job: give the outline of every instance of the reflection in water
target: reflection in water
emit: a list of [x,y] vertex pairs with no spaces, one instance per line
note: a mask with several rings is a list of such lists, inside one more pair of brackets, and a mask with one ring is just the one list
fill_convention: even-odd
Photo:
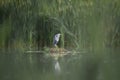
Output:
[[54,68],[55,66],[55,70],[56,74],[60,74],[61,70],[60,65],[58,61],[56,61],[55,64]]
[[44,54],[34,53],[24,53],[24,54],[20,52],[21,53],[16,52],[12,53],[0,53],[0,80],[120,80],[120,75],[119,77],[120,71],[120,55],[119,53],[120,51],[114,50],[116,51],[112,51],[108,50],[110,51],[97,52],[91,53],[93,52],[85,53],[79,53],[75,55],[71,55],[69,54],[59,58],[59,60],[56,60],[49,56],[45,56]]

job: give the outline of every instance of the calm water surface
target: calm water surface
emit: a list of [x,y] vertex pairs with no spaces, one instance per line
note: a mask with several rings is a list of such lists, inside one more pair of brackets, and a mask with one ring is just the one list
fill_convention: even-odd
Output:
[[1,52],[0,55],[0,80],[120,80],[120,57],[119,50],[104,50],[106,51],[93,52],[79,53],[75,55],[73,55],[69,54],[56,60],[50,56],[47,56],[42,53],[33,53],[15,52]]

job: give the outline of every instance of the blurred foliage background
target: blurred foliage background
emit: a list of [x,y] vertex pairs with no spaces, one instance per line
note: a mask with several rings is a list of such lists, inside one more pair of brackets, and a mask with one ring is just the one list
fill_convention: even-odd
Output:
[[59,32],[62,33],[61,39],[59,44],[59,47],[64,47],[70,49],[72,49],[70,48],[82,50],[80,49],[95,50],[99,50],[103,49],[107,47],[112,47],[117,48],[115,47],[120,47],[120,0],[0,0],[0,49],[3,50],[9,49],[8,50],[14,49],[25,50],[38,50],[43,48],[44,47],[52,47],[54,33],[55,34]]

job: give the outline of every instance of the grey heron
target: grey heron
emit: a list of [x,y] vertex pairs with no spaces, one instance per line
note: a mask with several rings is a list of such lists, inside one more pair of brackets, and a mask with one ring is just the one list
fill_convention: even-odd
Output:
[[56,33],[53,39],[53,43],[55,47],[58,47],[57,44],[59,42],[60,36],[61,34],[59,32],[57,35]]

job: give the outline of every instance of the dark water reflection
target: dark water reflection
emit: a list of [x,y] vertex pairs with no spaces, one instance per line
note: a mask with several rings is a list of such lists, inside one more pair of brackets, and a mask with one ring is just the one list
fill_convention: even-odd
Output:
[[58,61],[57,66],[59,63],[60,70],[61,70],[59,74],[56,73],[55,66],[56,62],[52,57],[44,55],[45,54],[39,53],[29,53],[13,52],[9,52],[11,53],[5,52],[0,54],[0,80],[120,80],[120,76],[119,78],[120,72],[120,57],[119,50],[105,50],[107,51],[102,51],[96,52],[80,53],[76,55],[72,55],[70,54],[65,56],[58,59]]

